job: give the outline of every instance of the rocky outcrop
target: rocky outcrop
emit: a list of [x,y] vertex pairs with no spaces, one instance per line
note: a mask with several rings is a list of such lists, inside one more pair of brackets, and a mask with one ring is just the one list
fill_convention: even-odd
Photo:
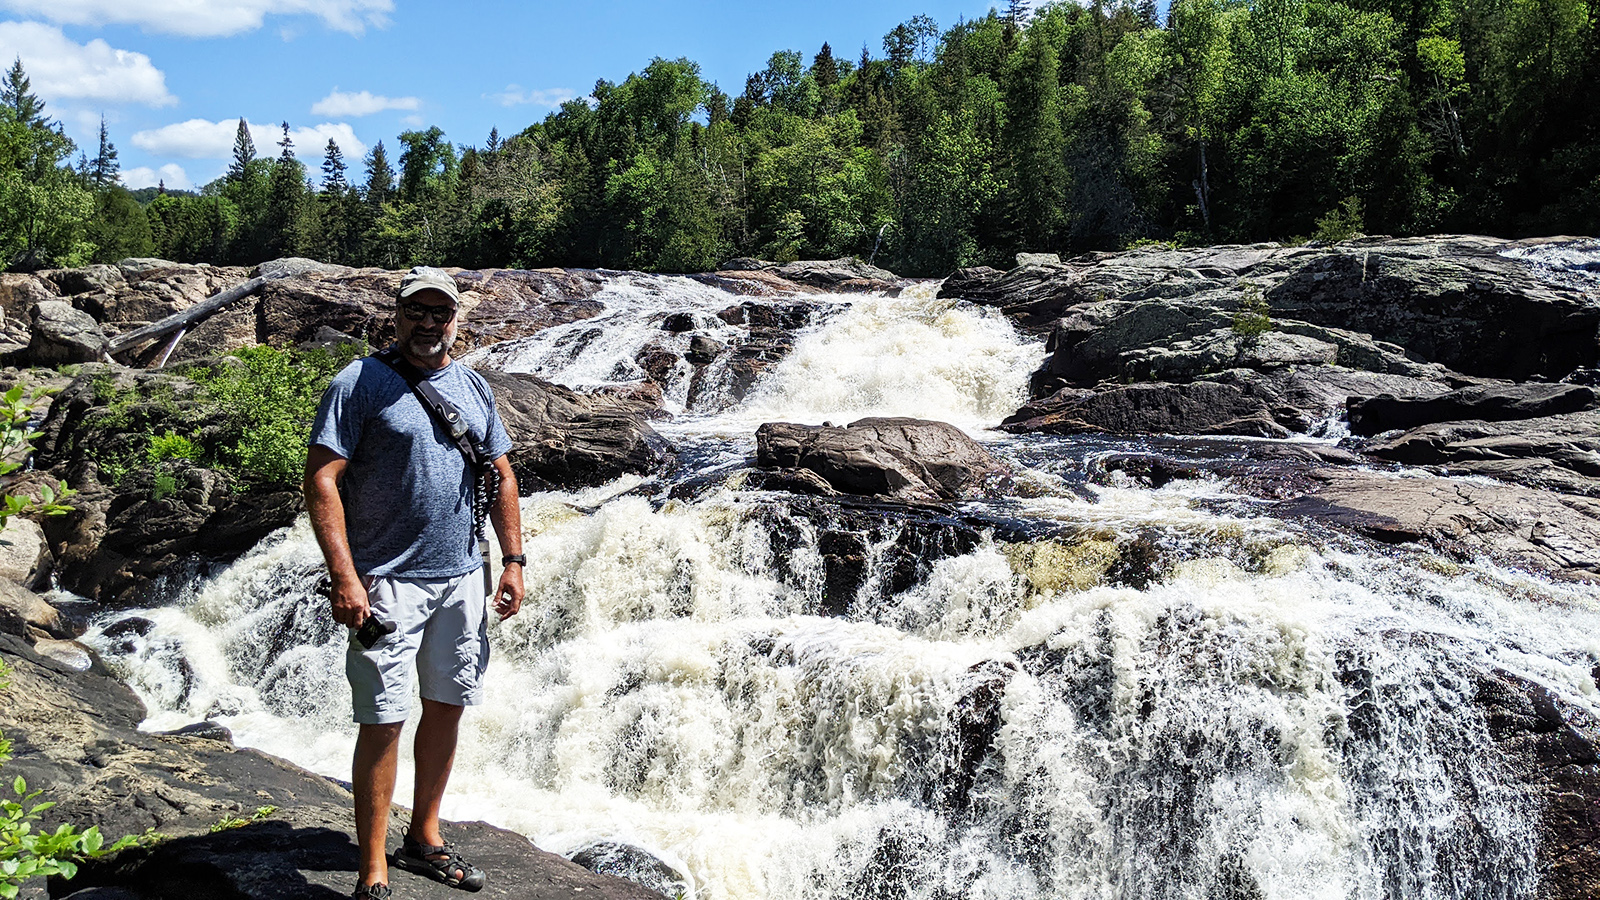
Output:
[[896,285],[899,280],[895,274],[853,258],[842,258],[828,261],[814,260],[799,261],[782,264],[747,258],[738,258],[723,263],[719,268],[719,277],[736,279],[745,277],[749,273],[778,277],[791,284],[827,291],[865,291],[885,289]]
[[781,470],[808,470],[840,493],[926,501],[950,500],[983,494],[1008,477],[1008,469],[957,428],[945,423],[905,418],[867,418],[844,427],[766,423],[757,432],[757,466]]
[[[12,684],[0,706],[0,732],[14,743],[15,758],[4,765],[7,778],[19,776],[57,803],[48,820],[98,826],[106,836],[158,832],[164,837],[152,846],[84,865],[72,881],[51,880],[50,895],[62,897],[96,889],[123,888],[137,896],[292,900],[347,897],[354,884],[356,865],[351,795],[344,787],[266,754],[195,734],[152,735],[137,730],[146,710],[132,692],[96,663],[83,672],[41,655],[15,636],[0,634],[0,656],[13,669]],[[445,834],[490,874],[480,897],[644,900],[662,895],[627,881],[594,873],[532,846],[526,838],[480,823],[445,823]],[[394,869],[390,875],[398,896],[447,899],[461,894],[429,880]],[[397,809],[387,841],[397,846],[406,824],[405,814]]]
[[1509,484],[1495,484],[1438,477],[1397,477],[1388,473],[1325,468],[1311,473],[1313,483],[1303,496],[1277,503],[1269,512],[1278,517],[1313,519],[1389,543],[1420,543],[1464,559],[1480,555],[1572,580],[1600,583],[1600,500],[1560,494]]
[[1376,458],[1412,465],[1435,466],[1450,474],[1477,475],[1552,490],[1600,498],[1600,410],[1591,409],[1581,413],[1508,421],[1467,420],[1427,425],[1399,435],[1366,443],[1362,449]]
[[1348,405],[1350,429],[1353,434],[1369,436],[1396,429],[1410,429],[1437,423],[1468,420],[1495,422],[1532,419],[1596,409],[1600,404],[1600,393],[1590,387],[1572,384],[1524,383],[1473,386],[1427,398],[1402,397],[1386,394],[1366,398],[1352,397]]
[[[1555,379],[1600,357],[1600,310],[1576,289],[1543,279],[1525,262],[1502,254],[1527,245],[1475,236],[1359,240],[1325,247],[1289,247],[1267,244],[1086,254],[1061,265],[1023,265],[1004,274],[964,269],[940,294],[996,306],[1028,328],[1045,332],[1057,321],[1110,301],[1131,310],[1152,300],[1231,313],[1230,296],[1259,291],[1273,322],[1295,322],[1372,337],[1380,349],[1403,348],[1406,357],[1477,376],[1525,379],[1536,374]],[[1147,319],[1144,331],[1159,324]]]
[[1004,429],[1018,433],[1039,432],[1057,434],[1103,433],[1131,435],[1154,434],[1232,435],[1285,438],[1289,431],[1273,420],[1272,411],[1265,399],[1246,388],[1211,382],[1196,382],[1188,384],[1138,384],[1096,392],[1065,387],[1050,397],[1029,403],[1002,423]]
[[495,392],[500,414],[514,445],[509,458],[523,492],[596,485],[627,473],[650,474],[669,466],[675,450],[659,435],[640,411],[638,401],[606,394],[584,395],[532,376],[486,369],[480,371]]

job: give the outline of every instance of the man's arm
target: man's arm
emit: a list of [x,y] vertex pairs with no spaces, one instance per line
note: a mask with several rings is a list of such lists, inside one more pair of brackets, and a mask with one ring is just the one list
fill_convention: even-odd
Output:
[[316,444],[309,448],[303,485],[306,504],[312,527],[323,553],[332,581],[330,599],[332,616],[336,622],[351,628],[359,627],[370,613],[367,592],[355,568],[346,530],[342,500],[337,487],[349,461],[322,445]]
[[[522,554],[522,538],[520,518],[520,507],[517,482],[507,456],[501,455],[493,463],[500,477],[500,486],[490,511],[490,517],[498,538],[502,554]],[[503,569],[494,600],[494,608],[503,620],[518,613],[524,596],[523,566],[513,562]]]

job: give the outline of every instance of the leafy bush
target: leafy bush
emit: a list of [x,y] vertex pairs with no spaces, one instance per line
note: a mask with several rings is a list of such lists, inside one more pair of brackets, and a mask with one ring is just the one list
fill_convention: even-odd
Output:
[[1252,341],[1274,328],[1270,315],[1270,305],[1256,284],[1246,284],[1245,296],[1241,301],[1232,321],[1232,331],[1248,341]]
[[[25,399],[23,386],[19,384],[0,394],[0,457],[20,456],[25,458],[32,448],[32,442],[41,433],[28,430],[36,401],[43,395],[36,393]],[[12,516],[26,514],[54,516],[66,514],[71,508],[60,502],[76,493],[62,481],[55,487],[42,485],[39,498],[14,493],[7,487],[0,508],[0,531]],[[0,458],[0,479],[11,475],[23,465],[21,461],[10,461]]]
[[1340,206],[1316,220],[1317,228],[1314,239],[1321,242],[1332,244],[1351,239],[1361,233],[1364,226],[1364,214],[1361,200],[1355,196],[1349,196],[1342,201]]
[[192,370],[186,374],[201,385],[205,406],[221,414],[221,440],[203,464],[237,473],[250,482],[280,484],[298,483],[302,475],[310,427],[318,402],[334,374],[367,350],[364,345],[346,344],[332,351],[322,349],[281,351],[269,346],[245,348],[231,355],[243,364],[227,364]]

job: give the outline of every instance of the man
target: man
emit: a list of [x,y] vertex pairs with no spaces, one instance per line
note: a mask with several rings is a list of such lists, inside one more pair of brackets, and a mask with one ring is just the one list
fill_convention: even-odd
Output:
[[447,845],[439,830],[440,803],[450,774],[463,707],[479,703],[488,656],[485,585],[474,520],[475,477],[463,453],[397,369],[409,365],[461,412],[474,445],[499,474],[499,488],[488,510],[506,563],[492,602],[502,620],[518,612],[524,594],[517,485],[506,456],[511,445],[485,380],[447,354],[457,332],[459,296],[452,277],[437,269],[418,266],[402,277],[395,322],[399,360],[392,365],[374,356],[356,361],[336,375],[323,397],[312,430],[304,487],[308,511],[331,576],[331,613],[336,622],[358,630],[372,615],[395,630],[359,634],[375,641],[368,649],[353,630],[346,663],[359,730],[352,767],[360,867],[355,898],[389,898],[385,842],[402,726],[408,717],[413,669],[421,683],[422,713],[415,737],[415,784],[411,823],[393,864],[457,887],[478,891],[486,876]]

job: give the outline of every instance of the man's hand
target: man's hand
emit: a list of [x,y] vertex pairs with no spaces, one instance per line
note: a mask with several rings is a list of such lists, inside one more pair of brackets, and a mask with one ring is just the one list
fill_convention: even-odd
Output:
[[502,621],[516,614],[520,609],[525,593],[521,564],[513,563],[503,569],[494,600],[494,607]]
[[359,578],[335,578],[330,591],[331,614],[335,621],[349,628],[358,628],[371,613],[367,588]]

